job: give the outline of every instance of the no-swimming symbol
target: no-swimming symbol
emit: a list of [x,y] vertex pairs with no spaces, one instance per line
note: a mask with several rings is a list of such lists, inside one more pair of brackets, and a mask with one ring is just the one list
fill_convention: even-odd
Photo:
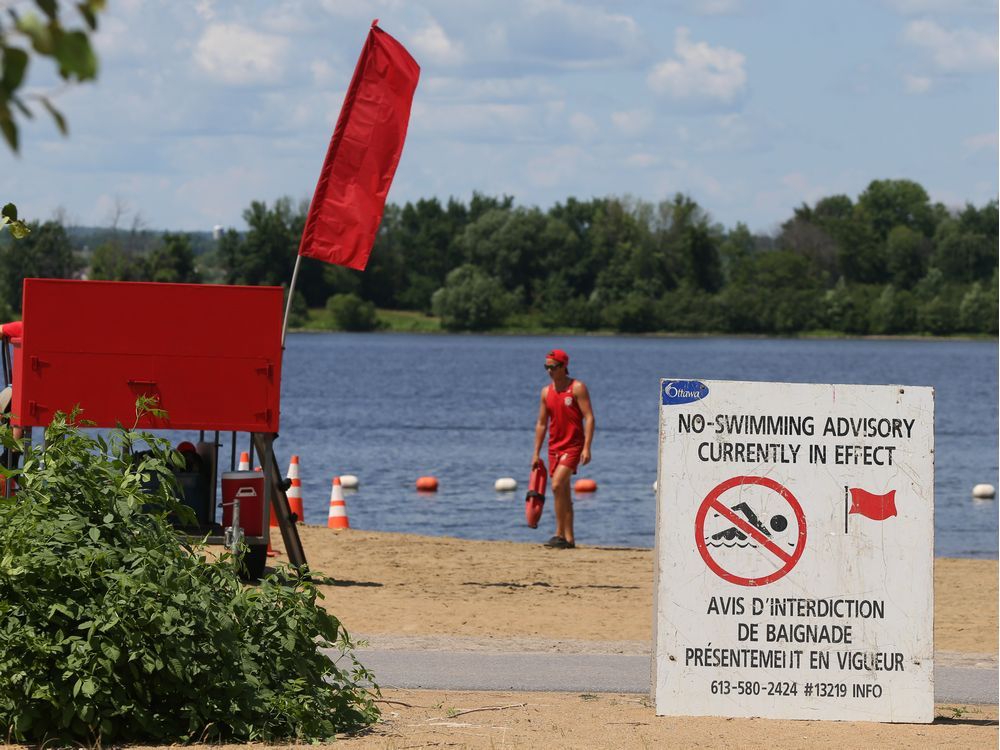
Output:
[[728,582],[744,586],[764,585],[780,579],[794,567],[804,550],[806,538],[806,521],[800,504],[787,488],[767,477],[737,476],[723,482],[710,491],[699,508],[695,522],[695,539],[699,552],[709,569]]

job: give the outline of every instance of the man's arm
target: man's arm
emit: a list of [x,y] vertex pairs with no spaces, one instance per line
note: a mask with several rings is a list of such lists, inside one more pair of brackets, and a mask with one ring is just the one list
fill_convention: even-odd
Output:
[[576,399],[584,420],[584,444],[581,454],[581,464],[585,465],[589,463],[591,459],[591,446],[595,430],[595,420],[589,393],[584,383],[575,379],[573,386],[573,394]]
[[547,426],[548,416],[545,401],[545,393],[548,386],[542,387],[538,417],[536,421],[534,449],[532,460],[532,468],[540,459],[540,454],[542,443],[545,437]]

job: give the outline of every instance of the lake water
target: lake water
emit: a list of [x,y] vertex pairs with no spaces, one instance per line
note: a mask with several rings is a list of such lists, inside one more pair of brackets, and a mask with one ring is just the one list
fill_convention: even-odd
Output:
[[[571,373],[588,383],[598,423],[592,462],[578,474],[598,480],[599,492],[576,498],[576,532],[581,544],[653,547],[660,377],[801,382],[925,385],[936,388],[936,556],[997,558],[997,501],[973,501],[970,490],[977,482],[998,485],[998,351],[997,342],[947,341],[808,340],[567,336],[560,337],[375,334],[289,334],[283,368],[281,434],[274,446],[283,469],[292,453],[300,455],[306,522],[325,524],[332,475],[358,474],[361,488],[345,496],[352,528],[486,539],[542,542],[551,535],[554,522],[550,494],[539,529],[529,529],[524,522],[524,502],[540,388],[549,381],[542,366],[545,352],[557,345],[571,353]],[[430,474],[441,480],[437,494],[418,494],[413,487],[417,476]],[[513,475],[520,486],[515,493],[495,493],[494,480]]]

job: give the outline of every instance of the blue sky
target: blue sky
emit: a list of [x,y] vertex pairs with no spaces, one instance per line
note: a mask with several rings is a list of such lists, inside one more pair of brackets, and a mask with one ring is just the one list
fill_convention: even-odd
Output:
[[[55,100],[70,120],[70,138],[62,138],[42,116],[23,127],[21,157],[0,151],[0,198],[16,201],[25,216],[45,219],[60,211],[71,224],[141,223],[149,229],[206,230],[218,225],[243,228],[242,211],[254,200],[310,198],[343,97],[372,18],[403,43],[422,66],[406,147],[388,200],[399,203],[424,197],[469,199],[474,190],[545,208],[570,196],[628,195],[654,202],[685,192],[728,229],[743,221],[755,232],[773,232],[799,204],[841,192],[855,198],[873,178],[910,178],[923,184],[933,199],[952,206],[993,200],[998,192],[998,15],[994,0],[517,0],[466,2],[435,0],[190,0],[111,0],[96,39],[102,66],[98,82],[58,93]],[[28,82],[36,92],[57,88],[46,63],[36,61]]]

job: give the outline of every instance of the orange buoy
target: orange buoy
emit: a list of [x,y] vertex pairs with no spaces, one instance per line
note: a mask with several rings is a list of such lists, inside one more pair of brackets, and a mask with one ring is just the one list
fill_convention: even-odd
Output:
[[430,476],[421,476],[416,481],[416,488],[417,490],[434,492],[438,490],[438,481],[436,477]]
[[597,489],[597,484],[595,480],[586,478],[581,478],[576,481],[574,485],[574,491],[578,493],[584,493],[595,492]]

